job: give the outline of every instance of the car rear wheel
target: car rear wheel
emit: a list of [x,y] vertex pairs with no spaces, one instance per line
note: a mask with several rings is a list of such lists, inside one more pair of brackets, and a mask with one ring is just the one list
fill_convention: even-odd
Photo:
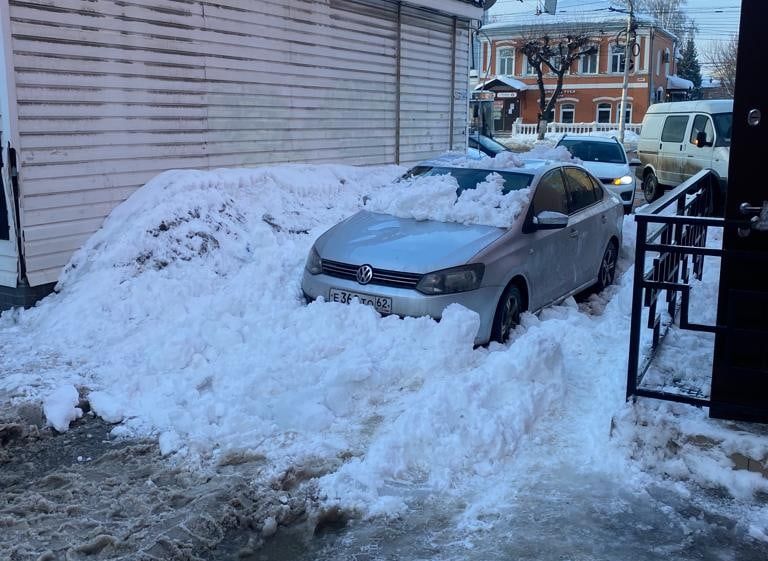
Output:
[[494,319],[491,339],[503,344],[508,340],[512,331],[520,322],[520,316],[523,310],[523,299],[520,291],[518,287],[514,285],[510,285],[505,291],[499,301]]
[[603,290],[614,282],[615,277],[618,253],[617,242],[611,241],[608,245],[603,256],[598,273],[598,279],[595,288],[598,293]]
[[654,173],[650,172],[644,176],[642,186],[645,199],[649,204],[660,197],[662,193],[662,189],[658,182],[658,180]]

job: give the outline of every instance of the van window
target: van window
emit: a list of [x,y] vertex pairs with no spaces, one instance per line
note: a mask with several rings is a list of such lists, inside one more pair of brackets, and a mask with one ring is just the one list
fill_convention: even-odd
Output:
[[666,120],[662,131],[661,142],[683,142],[685,132],[689,118],[687,115],[681,115],[677,116],[669,116]]
[[697,137],[700,132],[706,132],[706,141],[709,143],[713,143],[714,139],[714,130],[711,119],[705,115],[696,115],[692,127],[690,138],[689,140],[692,145],[697,145]]
[[729,147],[731,142],[732,119],[733,119],[732,113],[722,113],[720,114],[713,114],[714,124],[717,135],[716,146],[721,147]]

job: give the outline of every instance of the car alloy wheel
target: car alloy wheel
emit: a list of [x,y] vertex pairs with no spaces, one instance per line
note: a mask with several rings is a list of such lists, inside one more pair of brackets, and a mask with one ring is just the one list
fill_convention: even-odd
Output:
[[643,191],[645,199],[648,203],[655,201],[660,195],[660,189],[657,178],[654,173],[649,173],[644,177],[643,182]]
[[511,285],[506,289],[499,302],[494,320],[492,339],[500,343],[505,343],[509,338],[512,331],[520,322],[520,316],[523,310],[522,299],[521,293],[517,286]]
[[608,245],[603,256],[598,274],[597,290],[601,291],[613,283],[615,276],[617,261],[617,253],[618,253],[615,242],[611,241]]

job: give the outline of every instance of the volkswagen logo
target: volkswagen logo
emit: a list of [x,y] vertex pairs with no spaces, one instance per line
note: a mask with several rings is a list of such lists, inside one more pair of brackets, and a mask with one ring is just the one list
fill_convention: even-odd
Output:
[[369,265],[362,265],[357,271],[356,276],[357,282],[364,285],[369,283],[372,279],[373,275],[373,268]]

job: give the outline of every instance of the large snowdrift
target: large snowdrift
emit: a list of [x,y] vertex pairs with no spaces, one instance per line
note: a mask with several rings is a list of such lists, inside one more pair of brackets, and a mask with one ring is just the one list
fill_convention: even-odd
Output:
[[[641,437],[623,400],[630,304],[629,275],[590,305],[602,315],[587,315],[571,300],[536,317],[527,314],[508,345],[472,348],[479,317],[458,305],[447,309],[442,319],[381,317],[371,308],[358,304],[304,303],[298,286],[305,257],[317,235],[363,206],[363,199],[385,193],[404,169],[331,166],[283,166],[248,170],[165,173],[154,179],[113,212],[104,225],[74,257],[60,280],[58,292],[33,309],[0,315],[1,391],[16,400],[46,399],[60,429],[78,415],[71,385],[87,393],[94,411],[116,425],[116,435],[155,435],[163,452],[185,462],[214,461],[236,451],[251,451],[266,456],[275,473],[308,461],[325,466],[320,489],[327,502],[368,515],[398,513],[416,492],[462,497],[467,527],[478,527],[516,488],[554,466],[564,466],[573,477],[586,470],[620,473],[628,479],[644,477],[630,456]],[[739,489],[766,487],[725,466],[716,476],[701,474],[700,480]],[[685,480],[697,468],[694,462],[672,475]],[[628,217],[624,240],[632,243],[634,228]],[[629,254],[625,246],[621,266],[626,269]],[[652,455],[659,448],[650,445],[642,454]]]

